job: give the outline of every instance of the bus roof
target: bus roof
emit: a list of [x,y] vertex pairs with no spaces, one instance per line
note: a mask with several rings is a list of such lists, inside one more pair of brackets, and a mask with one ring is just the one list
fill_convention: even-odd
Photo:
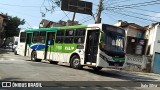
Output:
[[29,29],[25,30],[25,32],[29,32],[40,31],[51,31],[56,32],[58,30],[73,29],[83,28],[87,28],[87,25],[76,25],[74,26],[65,26],[59,27],[45,28],[33,29]]

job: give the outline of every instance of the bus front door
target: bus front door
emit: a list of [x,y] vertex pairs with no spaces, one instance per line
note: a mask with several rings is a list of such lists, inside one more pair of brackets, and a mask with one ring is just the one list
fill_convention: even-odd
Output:
[[53,59],[52,53],[51,53],[53,50],[54,44],[55,32],[48,32],[47,34],[46,45],[45,52],[44,59]]
[[24,56],[29,56],[31,52],[31,50],[29,50],[29,45],[31,42],[32,37],[32,33],[27,33],[26,41],[25,48]]
[[86,63],[91,63],[89,64],[96,63],[97,57],[98,48],[99,36],[100,33],[99,30],[88,30],[87,37],[86,46],[85,59]]

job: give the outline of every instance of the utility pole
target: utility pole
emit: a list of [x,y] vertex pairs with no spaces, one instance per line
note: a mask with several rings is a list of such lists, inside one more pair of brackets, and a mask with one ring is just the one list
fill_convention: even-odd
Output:
[[77,12],[74,12],[72,20],[72,25],[74,25],[74,21],[76,13]]
[[94,23],[101,23],[101,19],[100,16],[101,18],[102,6],[103,0],[99,0],[99,3],[97,11],[96,22]]

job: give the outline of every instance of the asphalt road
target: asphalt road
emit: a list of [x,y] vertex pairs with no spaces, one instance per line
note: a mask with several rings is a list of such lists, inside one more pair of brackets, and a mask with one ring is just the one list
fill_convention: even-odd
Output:
[[[67,81],[91,81],[89,82],[81,82],[83,86],[84,84],[85,83],[92,83],[92,85],[98,81],[109,81],[107,82],[99,82],[102,83],[108,83],[109,85],[109,82],[113,83],[117,83],[121,84],[125,86],[125,84],[133,83],[129,81],[160,81],[160,75],[151,74],[137,73],[133,73],[125,71],[118,70],[108,69],[105,68],[98,72],[94,72],[91,68],[86,67],[85,66],[83,70],[77,70],[69,67],[69,65],[65,63],[60,63],[57,65],[51,64],[47,61],[38,62],[30,61],[30,58],[17,55],[14,55],[13,52],[9,52],[5,50],[1,50],[0,53],[0,81],[62,81],[60,82]],[[82,88],[80,89],[84,89],[86,88]],[[101,89],[105,89],[107,88],[103,88]],[[65,83],[66,84],[69,82]]]

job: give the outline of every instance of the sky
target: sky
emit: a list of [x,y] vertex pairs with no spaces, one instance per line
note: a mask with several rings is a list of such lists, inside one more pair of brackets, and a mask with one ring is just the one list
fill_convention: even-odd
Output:
[[[101,17],[102,19],[102,23],[110,24],[114,24],[119,20],[126,21],[130,23],[136,23],[142,26],[150,25],[151,24],[160,21],[160,10],[158,10],[160,7],[160,0],[103,0],[103,9]],[[26,23],[25,24],[20,26],[20,28],[38,28],[39,26],[39,24],[42,19],[46,19],[52,21],[57,22],[60,20],[65,20],[63,21],[71,20],[73,15],[73,12],[65,11],[63,11],[58,7],[50,2],[50,0],[0,0],[0,12],[5,13],[6,13],[11,16],[16,16],[22,19],[25,19]],[[84,24],[91,24],[95,23],[95,21],[93,17],[89,15],[81,14],[77,13],[76,16],[75,20],[79,21],[79,23]],[[98,7],[98,1],[100,0],[82,0],[84,1],[88,1],[93,3],[93,7],[92,11],[96,16],[96,11]],[[46,11],[45,6],[49,10],[51,9],[51,5],[56,6],[55,10],[53,12],[49,11]],[[41,12],[45,13],[45,17],[42,17],[42,13]]]

